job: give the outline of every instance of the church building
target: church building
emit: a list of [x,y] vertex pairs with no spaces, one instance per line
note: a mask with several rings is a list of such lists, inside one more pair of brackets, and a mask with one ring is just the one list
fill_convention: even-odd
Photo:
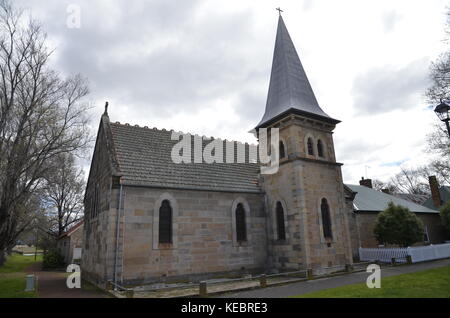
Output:
[[[260,162],[214,163],[199,162],[187,163],[174,163],[171,157],[172,149],[178,141],[172,139],[172,131],[136,126],[110,121],[107,108],[101,118],[85,196],[84,246],[81,265],[83,277],[98,283],[113,281],[122,284],[136,284],[185,279],[197,280],[232,273],[267,273],[277,271],[310,269],[319,274],[330,268],[339,268],[352,263],[352,251],[348,217],[352,210],[352,197],[344,187],[341,171],[342,164],[336,161],[333,139],[333,131],[339,121],[331,117],[319,106],[281,14],[278,24],[267,102],[264,116],[255,128],[279,128],[279,168],[276,174],[260,174]],[[244,146],[248,157],[250,145]],[[207,145],[209,141],[203,140],[202,147]]]

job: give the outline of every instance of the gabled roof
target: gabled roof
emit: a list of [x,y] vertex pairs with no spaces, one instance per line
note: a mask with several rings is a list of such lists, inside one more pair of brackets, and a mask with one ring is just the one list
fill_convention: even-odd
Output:
[[279,18],[275,46],[268,94],[265,113],[257,128],[265,126],[289,113],[294,113],[323,120],[335,124],[340,121],[331,118],[320,108],[293,43],[281,15]]
[[[448,186],[441,186],[439,189],[441,199],[444,204],[450,201],[450,187]],[[422,205],[431,209],[435,209],[438,210],[439,208],[435,206],[432,198],[433,197],[429,197]]]
[[[172,161],[171,155],[173,146],[179,142],[171,139],[172,131],[146,128],[117,123],[110,123],[111,135],[113,140],[111,144],[114,148],[112,152],[116,157],[121,178],[124,185],[166,188],[218,191],[261,193],[258,183],[259,167],[258,163],[239,163],[194,163],[194,147],[192,147],[191,163],[183,163],[177,164]],[[202,149],[212,140],[204,140]],[[249,145],[246,145],[248,157]],[[237,153],[235,144],[235,159]],[[224,149],[224,159],[227,153]]]
[[408,208],[411,212],[418,213],[440,213],[437,211],[423,206],[397,197],[392,195],[387,194],[364,186],[356,185],[346,185],[353,191],[357,193],[353,201],[354,207],[355,212],[361,211],[362,212],[379,212],[385,210],[388,206],[390,202],[392,202],[397,205],[401,205]]
[[84,223],[84,220],[81,220],[81,221],[77,223],[73,226],[67,231],[59,236],[58,239],[61,239],[65,237],[70,236],[78,230],[79,230]]

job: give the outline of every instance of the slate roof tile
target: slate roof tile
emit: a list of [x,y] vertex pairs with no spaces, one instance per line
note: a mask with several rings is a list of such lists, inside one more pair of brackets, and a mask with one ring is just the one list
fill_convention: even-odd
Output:
[[[258,163],[235,163],[231,164],[223,163],[215,163],[211,164],[205,163],[185,163],[177,164],[172,161],[171,156],[172,148],[179,141],[171,139],[172,131],[145,128],[117,123],[110,123],[114,147],[124,184],[140,186],[175,188],[205,190],[239,192],[251,192],[258,193],[262,191],[258,184],[259,168]],[[203,144],[203,149],[210,141],[204,139]],[[246,151],[248,159],[249,145],[246,145]],[[237,146],[235,144],[235,159]],[[192,146],[192,160],[194,155]],[[226,150],[224,146],[224,159]]]

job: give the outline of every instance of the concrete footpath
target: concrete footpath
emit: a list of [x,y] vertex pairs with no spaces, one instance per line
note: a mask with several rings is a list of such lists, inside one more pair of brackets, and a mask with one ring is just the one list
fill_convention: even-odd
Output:
[[[365,283],[370,274],[365,272],[356,273],[301,282],[275,287],[271,287],[240,292],[223,294],[216,297],[223,298],[283,298],[333,288],[352,284]],[[391,266],[384,266],[381,270],[381,278],[386,277],[415,272],[446,266],[450,266],[450,259],[433,261],[409,265]]]
[[41,270],[42,264],[41,262],[32,265],[26,269],[26,274],[33,274],[38,277],[38,298],[105,298],[109,296],[101,291],[94,288],[91,290],[86,290],[85,288],[77,289],[69,289],[66,284],[66,281],[68,274],[64,272],[50,271],[45,271]]

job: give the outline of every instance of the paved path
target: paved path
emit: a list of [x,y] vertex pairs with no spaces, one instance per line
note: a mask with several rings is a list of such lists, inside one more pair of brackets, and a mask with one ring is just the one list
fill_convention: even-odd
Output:
[[41,298],[104,298],[109,296],[100,291],[95,290],[75,289],[69,289],[66,285],[67,273],[62,272],[48,271],[41,271],[42,263],[37,263],[32,265],[26,269],[27,274],[35,274],[38,278],[38,297]]
[[[369,274],[364,271],[347,275],[338,276],[302,282],[281,286],[234,293],[225,294],[217,297],[224,298],[282,298],[333,288],[353,284],[365,282]],[[382,278],[406,273],[410,273],[424,270],[446,266],[450,266],[450,259],[445,259],[436,261],[391,267],[382,267],[381,272]]]

